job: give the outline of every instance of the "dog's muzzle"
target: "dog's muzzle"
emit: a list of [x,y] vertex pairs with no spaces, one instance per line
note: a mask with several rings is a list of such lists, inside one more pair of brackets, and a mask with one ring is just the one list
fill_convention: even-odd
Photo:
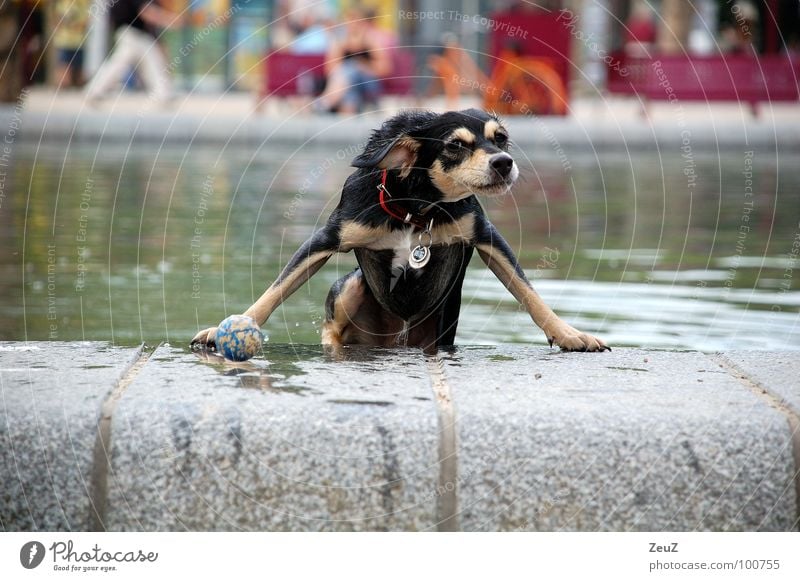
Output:
[[508,178],[512,171],[514,166],[514,162],[512,157],[505,153],[498,153],[490,158],[489,165],[496,174],[505,180]]

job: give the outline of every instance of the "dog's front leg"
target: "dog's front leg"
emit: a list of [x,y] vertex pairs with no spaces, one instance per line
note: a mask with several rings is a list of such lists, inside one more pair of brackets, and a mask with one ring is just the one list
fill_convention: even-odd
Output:
[[[253,318],[260,326],[264,324],[275,309],[322,267],[333,254],[339,250],[338,226],[330,224],[318,231],[298,249],[275,281],[244,314]],[[199,332],[191,341],[191,346],[200,346],[215,347],[214,341],[217,327],[212,327]]]
[[488,220],[484,220],[482,225],[476,227],[475,245],[481,257],[490,269],[512,294],[526,309],[533,320],[544,332],[550,344],[555,344],[567,351],[602,351],[610,349],[603,341],[593,336],[579,331],[563,321],[544,302],[529,282],[507,242],[502,237]]

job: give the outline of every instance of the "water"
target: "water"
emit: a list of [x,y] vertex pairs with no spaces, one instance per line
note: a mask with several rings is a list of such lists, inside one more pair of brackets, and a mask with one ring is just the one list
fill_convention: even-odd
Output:
[[[334,207],[355,150],[303,146],[237,150],[220,146],[149,146],[17,145],[0,210],[0,242],[0,340],[108,340],[121,344],[169,342],[185,346],[195,332],[249,306],[277,274],[289,256]],[[517,253],[540,294],[571,324],[603,337],[612,345],[691,349],[800,349],[800,270],[796,269],[800,240],[800,169],[790,156],[758,151],[749,160],[743,151],[695,156],[691,172],[679,151],[654,153],[572,155],[567,171],[559,160],[516,154],[524,176],[513,196],[485,203],[490,216]],[[459,344],[544,343],[544,336],[476,256],[465,281]],[[324,300],[331,283],[356,265],[351,254],[335,258],[272,316],[265,328],[272,342],[318,343]]]

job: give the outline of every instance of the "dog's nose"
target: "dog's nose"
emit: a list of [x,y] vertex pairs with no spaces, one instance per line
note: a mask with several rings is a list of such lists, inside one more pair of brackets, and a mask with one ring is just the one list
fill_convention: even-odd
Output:
[[490,158],[489,162],[492,169],[503,178],[508,176],[513,166],[513,158],[509,155],[505,153],[498,153]]

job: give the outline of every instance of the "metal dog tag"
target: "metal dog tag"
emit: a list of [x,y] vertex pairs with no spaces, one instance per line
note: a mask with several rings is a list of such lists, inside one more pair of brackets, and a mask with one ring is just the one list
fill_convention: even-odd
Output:
[[420,245],[417,245],[411,252],[409,256],[409,267],[416,269],[421,269],[430,261],[430,251],[428,247]]
[[[422,269],[429,261],[431,256],[430,247],[432,245],[433,239],[431,231],[433,226],[433,220],[431,220],[427,228],[420,233],[418,239],[418,244],[411,252],[409,256],[409,266],[414,269]],[[427,237],[427,241],[423,242],[424,237]]]

